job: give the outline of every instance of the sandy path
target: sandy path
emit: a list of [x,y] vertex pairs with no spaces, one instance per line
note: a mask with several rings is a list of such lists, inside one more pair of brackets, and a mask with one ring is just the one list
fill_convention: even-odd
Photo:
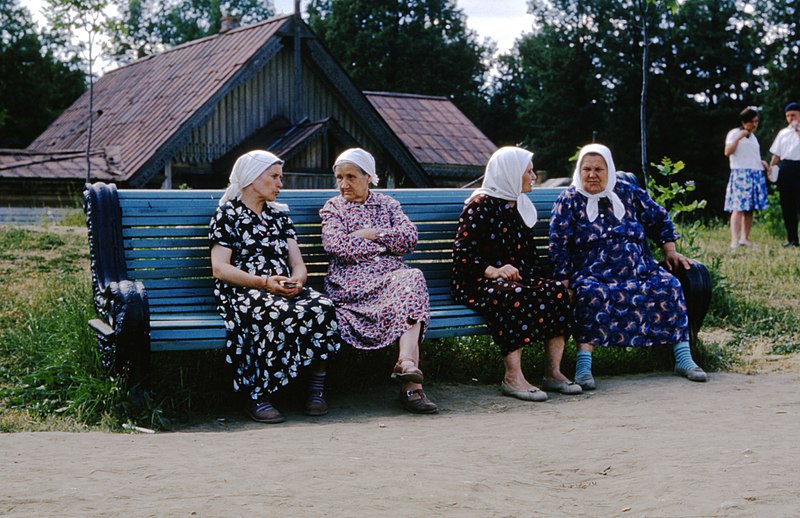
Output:
[[24,433],[0,435],[0,515],[17,516],[644,516],[673,517],[706,516],[800,516],[800,486],[796,474],[800,457],[800,373],[751,376],[716,373],[708,385],[694,384],[664,373],[601,379],[601,390],[589,396],[555,396],[545,404],[525,403],[499,396],[496,387],[434,384],[427,390],[445,410],[434,417],[404,415],[389,400],[388,388],[369,395],[334,399],[330,416],[316,420],[288,411],[289,423],[277,426],[258,425],[233,414],[224,422],[214,421],[182,432],[151,435],[87,433]]

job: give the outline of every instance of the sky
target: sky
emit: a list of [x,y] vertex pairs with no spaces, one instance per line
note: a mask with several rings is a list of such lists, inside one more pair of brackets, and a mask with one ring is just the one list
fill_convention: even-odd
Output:
[[[488,37],[496,41],[498,52],[506,52],[511,49],[516,39],[524,32],[530,32],[534,18],[526,12],[528,0],[457,0],[457,6],[464,11],[467,17],[467,26],[478,33],[480,40]],[[34,15],[34,19],[41,20],[41,9],[44,4],[43,0],[22,0],[21,4],[29,8]],[[293,12],[294,6],[294,0],[273,0],[277,13],[284,14]],[[303,12],[307,2],[301,1]]]
[[[533,17],[526,13],[528,0],[456,0],[457,7],[463,10],[467,17],[467,26],[477,32],[481,40],[486,37],[493,39],[497,44],[497,52],[506,52],[511,49],[516,39],[524,32],[530,32],[533,24]],[[289,13],[294,11],[294,0],[273,0],[277,13]],[[301,1],[303,12],[307,2]]]

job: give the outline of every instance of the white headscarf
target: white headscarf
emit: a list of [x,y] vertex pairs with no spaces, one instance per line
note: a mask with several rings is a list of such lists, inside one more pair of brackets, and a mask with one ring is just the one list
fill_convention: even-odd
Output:
[[357,166],[369,176],[372,184],[377,186],[379,182],[379,179],[376,173],[375,159],[370,153],[360,148],[351,148],[346,150],[338,156],[333,166],[334,173],[337,166],[343,163],[351,163]]
[[[576,186],[577,191],[587,198],[587,213],[589,221],[593,222],[598,217],[599,211],[598,204],[600,198],[606,197],[611,201],[614,215],[618,220],[622,220],[626,212],[624,204],[619,197],[613,190],[616,183],[616,171],[611,152],[606,146],[599,144],[591,144],[585,146],[580,150],[576,166],[573,177],[572,185]],[[590,153],[599,154],[604,160],[607,166],[608,172],[607,182],[605,188],[602,192],[595,194],[591,194],[585,191],[581,178],[580,171],[583,158]]]
[[[229,179],[229,185],[219,202],[220,206],[240,195],[241,191],[256,180],[267,169],[276,163],[281,165],[285,162],[272,153],[262,150],[253,150],[239,157],[233,167]],[[286,212],[290,209],[286,204],[275,202],[268,202],[266,203],[277,210]]]
[[533,227],[538,220],[536,208],[527,195],[522,192],[522,176],[532,161],[533,153],[517,147],[502,147],[493,154],[487,164],[482,186],[474,191],[464,204],[469,203],[476,195],[483,194],[509,201],[516,201],[516,207],[524,222],[529,227]]

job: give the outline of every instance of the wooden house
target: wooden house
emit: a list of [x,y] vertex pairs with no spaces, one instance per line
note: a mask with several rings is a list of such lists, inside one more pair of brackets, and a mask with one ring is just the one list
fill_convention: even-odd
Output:
[[[299,16],[291,15],[228,30],[133,62],[103,75],[94,86],[91,140],[91,180],[113,181],[122,187],[149,188],[187,186],[197,188],[223,187],[235,158],[252,148],[268,149],[285,159],[285,188],[330,188],[334,186],[330,166],[343,149],[359,145],[375,155],[383,187],[428,187],[468,182],[478,176],[495,147],[448,99],[374,92],[363,94]],[[89,136],[89,92],[78,99],[25,150],[27,165],[13,153],[0,153],[0,181],[6,192],[29,193],[31,180],[36,178],[39,193],[62,191],[67,183],[79,188],[85,182],[87,140]],[[435,131],[435,138],[418,131]],[[460,142],[467,132],[473,140]],[[417,124],[407,123],[416,116]]]

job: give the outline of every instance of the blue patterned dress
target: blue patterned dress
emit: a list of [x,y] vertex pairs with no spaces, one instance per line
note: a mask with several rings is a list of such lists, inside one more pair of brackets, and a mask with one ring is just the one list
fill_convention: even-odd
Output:
[[653,239],[659,246],[679,238],[666,210],[654,202],[642,189],[618,180],[614,189],[626,207],[626,213],[622,221],[617,220],[607,197],[599,201],[599,215],[593,223],[589,221],[586,211],[586,198],[571,187],[560,195],[554,207],[550,222],[550,254],[554,267],[554,279],[568,279],[575,295],[575,338],[577,342],[597,346],[629,346],[636,347],[675,343],[689,339],[686,304],[679,281],[656,263],[649,252],[647,237]]

